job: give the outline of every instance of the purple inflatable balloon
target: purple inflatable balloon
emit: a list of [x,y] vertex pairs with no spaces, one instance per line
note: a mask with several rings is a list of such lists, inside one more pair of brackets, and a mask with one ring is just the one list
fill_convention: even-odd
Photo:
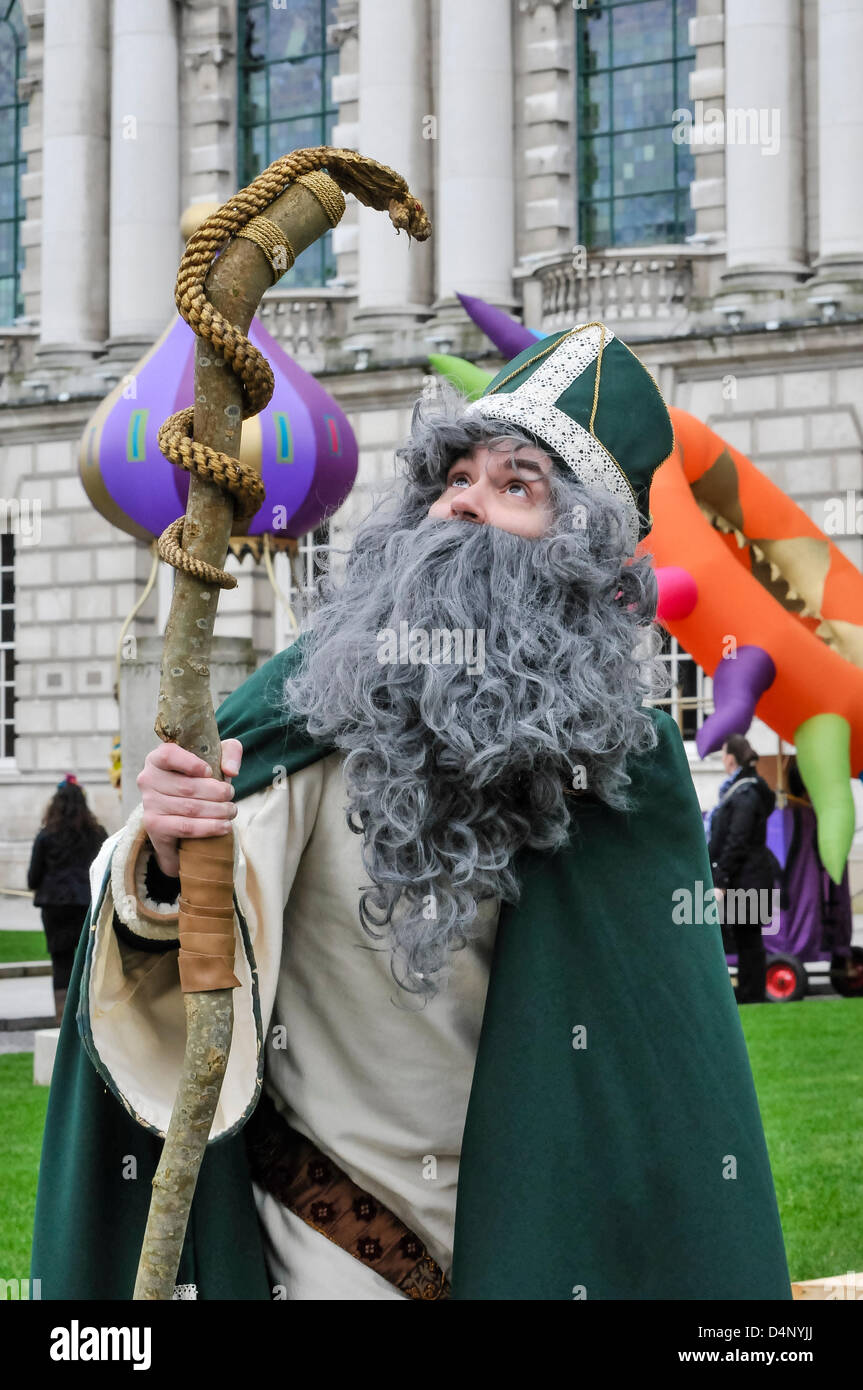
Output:
[[696,745],[700,758],[720,748],[732,733],[745,734],[751,724],[756,704],[775,679],[776,669],[773,660],[765,650],[755,644],[738,647],[734,656],[723,657],[713,674],[714,713],[708,717],[696,735]]
[[[183,320],[178,317],[134,370],[102,402],[85,429],[80,450],[81,479],[92,503],[113,524],[143,540],[157,536],[185,511],[190,475],[166,461],[157,447],[157,434],[165,418],[193,402],[195,335]],[[289,357],[256,319],[247,335],[270,362],[276,383],[272,400],[262,413],[244,422],[240,459],[260,468],[267,498],[247,528],[248,535],[272,534],[296,538],[313,530],[345,501],[357,476],[358,454],[355,436],[343,411],[318,382]]]

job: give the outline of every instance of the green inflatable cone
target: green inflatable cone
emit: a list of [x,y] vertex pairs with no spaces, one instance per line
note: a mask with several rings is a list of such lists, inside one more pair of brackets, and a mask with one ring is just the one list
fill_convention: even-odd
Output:
[[494,377],[494,373],[486,371],[465,359],[445,354],[429,354],[429,360],[436,371],[458,389],[466,393],[472,401],[480,398]]
[[838,714],[823,713],[806,720],[795,730],[794,739],[800,773],[811,799],[817,822],[817,845],[821,860],[831,879],[838,885],[841,881],[855,831],[855,809],[851,787],[850,746],[851,729],[847,720]]

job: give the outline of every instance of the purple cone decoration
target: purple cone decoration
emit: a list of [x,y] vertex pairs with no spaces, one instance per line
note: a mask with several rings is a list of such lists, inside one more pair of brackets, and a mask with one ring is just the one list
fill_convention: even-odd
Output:
[[524,349],[545,336],[525,327],[510,315],[479,298],[458,293],[458,297],[469,316],[507,361],[519,355]]
[[733,733],[745,734],[751,724],[756,704],[775,679],[776,669],[773,660],[764,649],[754,644],[738,647],[734,656],[722,657],[713,676],[714,713],[709,716],[696,734],[696,747],[701,758],[721,747]]
[[[145,541],[156,537],[185,511],[190,474],[166,461],[157,446],[157,432],[168,416],[193,403],[195,333],[179,316],[134,370],[103,401],[85,428],[80,451],[80,472],[85,489],[96,510],[121,529]],[[343,411],[318,382],[292,360],[256,319],[247,336],[271,363],[276,384],[271,402],[259,415],[244,422],[240,458],[260,468],[266,492],[265,501],[248,526],[246,534],[297,538],[313,530],[345,501],[357,476],[358,454],[356,439]]]

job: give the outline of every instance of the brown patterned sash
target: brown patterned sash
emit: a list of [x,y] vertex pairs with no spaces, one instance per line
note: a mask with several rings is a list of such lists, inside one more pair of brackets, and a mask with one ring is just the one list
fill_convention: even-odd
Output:
[[421,1239],[377,1199],[366,1192],[306,1138],[292,1129],[265,1093],[244,1130],[252,1180],[333,1243],[374,1270],[410,1298],[432,1301],[450,1298],[450,1286],[439,1266],[429,1255]]

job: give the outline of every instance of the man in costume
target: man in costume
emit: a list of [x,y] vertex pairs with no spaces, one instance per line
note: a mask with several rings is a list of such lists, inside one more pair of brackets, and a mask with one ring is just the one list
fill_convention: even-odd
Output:
[[[78,1032],[68,1012],[55,1069],[40,1182],[32,1271],[47,1297],[129,1298],[161,1139],[168,1124],[183,1053],[171,834],[214,833],[206,818],[234,823],[238,991],[230,1060],[190,1219],[178,1281],[200,1298],[383,1299],[766,1299],[791,1297],[780,1224],[753,1082],[716,921],[677,925],[681,889],[700,902],[712,882],[698,806],[679,732],[668,716],[642,702],[658,691],[650,638],[656,591],[649,560],[633,553],[646,528],[649,479],[674,446],[668,413],[651,376],[606,326],[591,323],[537,342],[507,365],[477,402],[418,403],[403,457],[403,484],[359,527],[344,573],[299,641],[264,665],[217,711],[225,765],[242,750],[234,809],[192,754],[167,746],[150,754],[142,804],[94,862],[89,937],[76,962]],[[185,789],[181,826],[168,815]]]

